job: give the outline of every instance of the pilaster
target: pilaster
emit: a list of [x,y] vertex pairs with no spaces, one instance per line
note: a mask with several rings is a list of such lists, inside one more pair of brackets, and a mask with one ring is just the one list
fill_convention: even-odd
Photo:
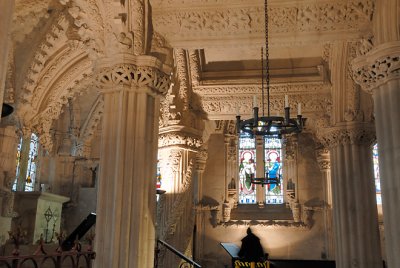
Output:
[[96,267],[118,268],[139,267],[153,267],[155,235],[155,209],[156,161],[159,107],[159,95],[165,93],[169,86],[169,71],[156,58],[149,56],[134,56],[130,54],[118,54],[111,58],[104,59],[98,63],[98,86],[104,98],[104,106],[101,147],[99,182],[97,210],[96,239]]
[[333,207],[332,192],[331,164],[330,153],[327,148],[318,148],[316,152],[317,161],[323,178],[323,184],[324,208],[323,214],[324,213],[325,241],[325,245],[326,257],[331,260],[335,258],[335,249],[333,229],[332,208]]
[[[198,255],[198,252],[192,252],[193,230],[196,223],[201,221],[194,212],[194,205],[201,202],[202,194],[202,177],[207,156],[202,140],[202,129],[194,114],[193,108],[191,104],[192,90],[188,73],[189,65],[188,52],[182,49],[174,49],[175,67],[174,82],[169,90],[162,109],[162,118],[158,142],[162,180],[162,187],[166,192],[158,203],[158,211],[157,234],[158,238],[168,242],[181,252],[190,255],[194,253]],[[160,267],[177,267],[181,260],[162,249],[158,258]]]

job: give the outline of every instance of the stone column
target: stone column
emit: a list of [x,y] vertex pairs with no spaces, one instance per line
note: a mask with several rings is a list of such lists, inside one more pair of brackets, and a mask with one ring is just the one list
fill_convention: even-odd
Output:
[[197,188],[198,190],[194,192],[195,197],[194,201],[196,206],[195,209],[195,234],[193,243],[194,245],[193,259],[196,261],[203,258],[203,256],[206,221],[205,213],[202,208],[201,201],[203,197],[202,186],[202,179],[205,168],[208,155],[207,151],[204,149],[200,151],[200,152],[196,154],[196,166],[195,170],[196,172],[195,189]]
[[332,218],[332,190],[331,171],[331,167],[330,154],[328,149],[324,148],[316,149],[316,155],[318,164],[322,174],[323,180],[323,188],[324,208],[324,212],[323,210],[324,215],[325,239],[325,250],[327,259],[331,260],[335,259],[334,248],[335,244],[334,243],[333,229]]
[[4,90],[5,83],[6,77],[8,57],[8,53],[11,41],[9,35],[11,28],[11,24],[13,16],[13,13],[15,2],[14,0],[2,0],[0,3],[1,16],[0,17],[0,47],[2,48],[0,52],[0,114],[1,112],[1,105],[3,104]]
[[[364,55],[353,60],[354,78],[361,85],[363,89],[373,95],[374,103],[375,123],[376,127],[379,156],[379,170],[381,179],[382,203],[384,221],[385,247],[388,267],[400,267],[400,230],[399,226],[400,218],[400,167],[399,163],[400,155],[400,127],[399,123],[400,107],[400,75],[399,71],[400,65],[400,40],[382,44],[374,48]],[[397,29],[396,24],[390,26]]]
[[326,131],[323,135],[322,141],[325,146],[329,146],[332,162],[332,188],[333,208],[336,249],[336,267],[341,268],[354,268],[358,267],[369,268],[382,267],[382,260],[381,256],[376,203],[375,194],[375,188],[373,176],[373,167],[371,149],[371,145],[374,140],[374,130],[373,125],[365,123],[345,123],[340,126],[333,127]]
[[119,54],[112,58],[102,60],[97,66],[100,74],[98,78],[99,86],[104,98],[104,110],[103,117],[99,180],[98,185],[98,193],[95,249],[97,254],[95,267],[107,268],[154,267],[155,227],[156,177],[156,167],[158,131],[159,100],[158,95],[167,92],[169,85],[169,77],[163,64],[153,57],[149,56],[134,56],[126,54]]

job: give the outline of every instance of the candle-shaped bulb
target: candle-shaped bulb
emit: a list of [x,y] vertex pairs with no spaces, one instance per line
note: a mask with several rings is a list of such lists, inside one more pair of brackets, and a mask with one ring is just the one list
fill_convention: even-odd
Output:
[[236,105],[236,116],[240,116],[240,112],[239,107],[240,106]]
[[296,114],[301,115],[302,111],[301,110],[301,103],[298,103],[297,109],[298,107],[298,113]]
[[285,108],[288,107],[289,107],[288,95],[285,95]]
[[253,97],[253,107],[257,107],[257,98],[255,94]]

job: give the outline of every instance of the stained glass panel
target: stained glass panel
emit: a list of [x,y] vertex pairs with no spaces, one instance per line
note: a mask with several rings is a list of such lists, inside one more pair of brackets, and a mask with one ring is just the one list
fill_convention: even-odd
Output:
[[239,192],[239,204],[256,204],[256,189],[255,185],[251,183],[251,179],[255,177],[256,168],[255,164],[256,158],[256,152],[255,139],[248,134],[244,133],[241,133],[239,139],[239,185],[240,183]]
[[283,204],[283,194],[282,171],[282,161],[281,163],[282,155],[282,147],[280,139],[276,138],[265,137],[265,151],[264,149],[265,157],[265,170],[267,170],[269,179],[272,179],[276,181],[276,183],[267,184],[266,191],[266,204]]
[[25,186],[25,191],[33,191],[36,178],[37,161],[36,163],[38,152],[38,138],[36,134],[32,134],[31,136],[29,152],[29,156],[28,160],[27,171]]
[[380,178],[379,167],[379,163],[378,146],[376,143],[373,147],[373,158],[374,172],[375,184],[376,190],[376,194],[377,204],[382,204],[381,191]]
[[21,162],[21,153],[22,143],[22,139],[21,137],[17,147],[16,160],[16,174],[14,182],[12,187],[12,191],[16,191],[17,189],[17,182],[20,175],[20,171],[21,165],[20,160]]

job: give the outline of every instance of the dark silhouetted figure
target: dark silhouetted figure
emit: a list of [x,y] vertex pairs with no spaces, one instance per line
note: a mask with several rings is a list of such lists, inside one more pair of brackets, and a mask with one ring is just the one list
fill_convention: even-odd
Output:
[[241,248],[238,254],[240,258],[241,256],[245,261],[252,262],[264,261],[264,252],[260,242],[260,239],[255,235],[254,235],[249,227],[247,230],[247,236],[246,236],[242,239],[242,243]]

